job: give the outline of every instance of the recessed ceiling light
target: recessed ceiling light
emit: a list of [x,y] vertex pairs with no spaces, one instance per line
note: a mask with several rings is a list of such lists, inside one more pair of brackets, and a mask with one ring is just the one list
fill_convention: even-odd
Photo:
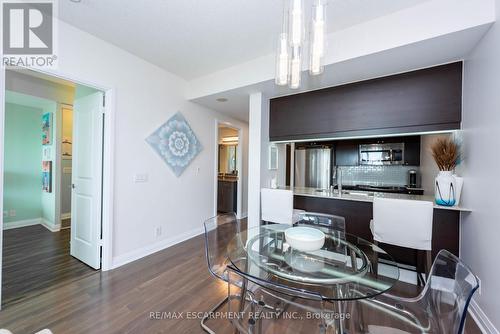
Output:
[[226,102],[229,100],[226,98],[217,98],[216,101],[219,102]]
[[80,0],[69,0],[72,2],[76,3],[80,3],[82,1]]

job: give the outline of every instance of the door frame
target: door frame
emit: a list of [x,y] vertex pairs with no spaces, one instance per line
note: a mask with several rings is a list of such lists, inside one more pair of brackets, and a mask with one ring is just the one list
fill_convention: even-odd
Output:
[[[94,88],[105,93],[105,101],[104,112],[105,116],[103,144],[104,145],[102,181],[102,242],[101,271],[112,270],[113,221],[114,175],[114,153],[115,115],[115,89],[99,83],[94,83],[79,79],[70,74],[64,73],[58,70],[44,70],[28,68],[30,70],[79,84]],[[2,214],[0,216],[0,288],[2,281],[1,271],[2,265],[3,241],[3,200],[4,154],[4,131],[5,109],[6,69],[2,67],[0,70],[0,171],[0,210]],[[0,310],[1,308],[1,288],[0,290]]]
[[62,103],[57,103],[57,110],[58,116],[56,120],[57,121],[56,130],[56,139],[55,143],[56,151],[57,166],[55,177],[57,181],[55,186],[56,191],[55,198],[56,198],[55,219],[61,226],[60,228],[62,229],[62,195],[61,197],[62,187],[63,172],[62,163],[63,159],[62,154],[62,141],[63,119],[63,109],[69,109],[73,112],[73,105]]
[[3,195],[4,173],[4,132],[5,110],[5,90],[6,86],[5,77],[5,68],[1,67],[0,70],[0,174],[0,208],[1,212],[0,217],[0,311],[2,307],[2,288],[3,248]]
[[219,145],[219,126],[221,125],[232,128],[238,131],[238,145],[236,153],[237,155],[237,168],[238,172],[237,191],[237,210],[236,215],[238,219],[244,219],[242,209],[242,195],[243,165],[243,132],[241,127],[231,122],[220,120],[216,118],[215,123],[214,158],[214,199],[213,214],[214,218],[217,214],[218,191],[218,167]]

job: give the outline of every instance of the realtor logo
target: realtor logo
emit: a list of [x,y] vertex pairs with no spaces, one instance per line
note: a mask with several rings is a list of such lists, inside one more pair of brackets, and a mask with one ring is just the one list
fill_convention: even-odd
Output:
[[54,67],[54,62],[56,58],[54,54],[54,47],[55,5],[53,1],[42,0],[36,1],[27,1],[3,0],[2,3],[3,35],[2,33],[3,58],[2,62],[4,66],[45,67]]

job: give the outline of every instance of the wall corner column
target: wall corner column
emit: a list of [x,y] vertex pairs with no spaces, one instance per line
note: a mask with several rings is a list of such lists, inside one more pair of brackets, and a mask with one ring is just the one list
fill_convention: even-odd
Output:
[[268,156],[266,154],[269,143],[269,99],[265,98],[262,92],[259,92],[250,94],[249,99],[249,131],[248,182],[248,228],[259,226],[260,222],[260,189],[268,184],[267,175]]

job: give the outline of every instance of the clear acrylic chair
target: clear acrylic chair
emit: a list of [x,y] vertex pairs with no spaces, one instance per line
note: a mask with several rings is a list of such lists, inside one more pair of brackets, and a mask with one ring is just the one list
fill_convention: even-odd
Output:
[[[204,222],[205,250],[208,268],[212,276],[225,282],[229,281],[227,267],[228,263],[227,256],[227,247],[230,242],[241,242],[237,237],[241,230],[241,224],[234,213],[228,213],[215,216]],[[208,319],[209,315],[218,310],[226,304],[228,300],[227,296],[218,303],[209,311],[205,313],[206,315],[201,321],[202,328],[208,333],[215,334],[205,323]]]
[[[250,334],[265,333],[305,333],[310,334],[315,333],[326,334],[328,323],[328,314],[332,312],[327,309],[320,293],[314,293],[276,283],[271,280],[266,280],[240,271],[229,264],[228,268],[229,282],[228,287],[229,303],[228,309],[231,314],[239,314],[231,319],[236,330],[240,333]],[[253,303],[247,303],[241,298],[234,298],[244,293],[240,292],[242,288],[238,283],[239,278],[244,278],[247,283],[247,288],[254,286],[259,287],[252,289]],[[301,327],[307,328],[307,331],[300,331],[296,324],[299,320]],[[288,316],[283,316],[285,311]]]
[[[227,214],[221,214],[211,218],[204,222],[205,252],[209,271],[212,276],[227,283],[230,281],[228,266],[230,262],[227,257],[227,251],[228,247],[235,249],[241,250],[241,255],[236,256],[236,263],[248,261],[244,248],[244,243],[241,236],[246,234],[239,221],[234,213]],[[230,299],[235,300],[239,300],[240,305],[251,308],[262,307],[270,310],[276,312],[276,309],[268,304],[264,303],[263,298],[257,300],[255,296],[261,286],[254,284],[250,284],[244,276],[238,275],[234,271],[230,283],[244,293],[239,294],[229,294],[209,310],[204,316],[201,321],[201,326],[204,331],[211,334],[216,333],[206,325],[206,321],[209,319],[210,315],[222,308]]]
[[371,299],[360,300],[363,309],[369,308],[371,312],[382,312],[384,316],[376,317],[377,321],[371,320],[367,322],[363,320],[362,311],[359,317],[366,333],[377,334],[391,332],[408,333],[459,334],[463,333],[468,307],[472,296],[479,286],[478,279],[463,262],[449,251],[441,250],[438,254],[432,266],[429,278],[420,294],[413,298],[407,298],[391,295],[386,293]]
[[310,212],[304,212],[299,214],[299,221],[294,225],[312,225],[326,228],[341,231],[345,233],[346,227],[345,218],[340,216],[320,213]]
[[298,222],[293,225],[296,226],[304,226],[311,225],[316,227],[323,231],[333,235],[337,238],[341,239],[345,239],[346,225],[345,218],[341,216],[320,213],[312,212],[304,212],[299,214],[299,218]]
[[[293,226],[312,226],[323,231],[325,233],[333,236],[332,240],[337,249],[336,252],[341,253],[347,253],[347,248],[337,239],[345,240],[346,236],[346,224],[345,217],[335,215],[313,212],[304,212],[299,215],[299,221]],[[338,312],[343,312],[346,305],[340,301],[335,302]],[[350,253],[351,261],[351,267],[356,267],[356,257],[354,253]],[[337,327],[344,325],[339,323],[336,324]]]

